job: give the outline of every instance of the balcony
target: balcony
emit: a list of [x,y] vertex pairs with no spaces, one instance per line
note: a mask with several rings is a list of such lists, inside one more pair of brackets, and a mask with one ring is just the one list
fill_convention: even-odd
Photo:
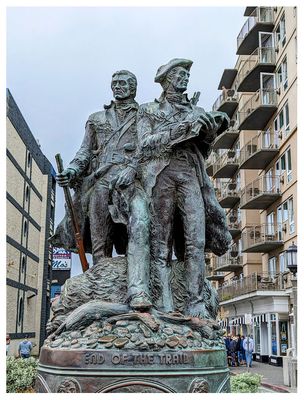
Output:
[[230,89],[224,91],[223,92],[217,99],[213,105],[212,110],[215,111],[221,111],[227,113],[230,119],[231,118],[236,110],[238,106],[238,99],[237,95],[234,90]]
[[257,7],[255,6],[251,6],[253,7],[246,7],[244,14],[244,16],[251,16]]
[[242,231],[242,248],[244,253],[264,253],[269,252],[283,246],[284,243],[282,239],[282,230],[280,224],[260,224],[247,227]]
[[259,45],[259,37],[258,32],[272,32],[274,27],[274,17],[273,8],[269,7],[255,7],[253,11],[248,18],[242,28],[237,38],[237,55],[250,55]]
[[274,72],[275,68],[275,49],[271,47],[259,47],[248,57],[239,71],[238,78],[237,92],[255,92],[259,89],[260,85],[260,73],[270,73]]
[[233,208],[240,200],[240,192],[238,188],[237,189],[237,184],[235,180],[231,180],[228,182],[221,183],[221,187],[218,190],[218,192],[217,197],[220,204],[223,208]]
[[280,177],[278,176],[273,177],[269,176],[261,176],[249,184],[245,186],[245,188],[241,190],[240,209],[253,209],[262,210],[266,209],[278,199],[281,197],[280,181]]
[[233,239],[234,239],[241,234],[241,222],[238,217],[237,212],[236,210],[231,210],[227,215],[227,222],[229,231]]
[[207,271],[207,274],[206,279],[210,280],[211,281],[220,281],[224,279],[225,273],[223,272]]
[[230,128],[229,129],[225,131],[220,135],[216,138],[212,145],[214,150],[221,149],[230,149],[239,136],[239,129]]
[[225,69],[222,75],[220,82],[218,86],[218,90],[222,90],[223,87],[227,88],[225,89],[230,89],[234,81],[237,74],[237,69]]
[[206,171],[209,176],[211,176],[213,175],[213,171],[214,163],[216,162],[217,156],[214,152],[211,152],[211,153],[207,159],[206,162]]
[[280,275],[277,277],[272,277],[268,275],[254,273],[250,275],[234,281],[230,285],[223,286],[218,289],[219,301],[222,302],[247,294],[252,293],[258,291],[278,291],[283,289],[281,283],[281,279]]
[[240,108],[239,115],[239,130],[264,130],[267,124],[277,109],[277,95],[275,89],[259,89],[255,94],[251,96],[247,102]]
[[274,134],[269,131],[256,136],[245,144],[245,145],[240,151],[240,163],[239,168],[242,169],[257,169],[255,170],[265,169],[268,164],[274,159],[279,152],[278,147],[277,141],[275,139]]
[[242,260],[242,256],[236,251],[231,251],[220,257],[217,257],[216,261],[216,265],[215,272],[228,272],[226,271],[233,272],[238,271],[243,268]]
[[237,171],[239,167],[239,155],[237,150],[232,149],[227,151],[221,155],[217,157],[213,166],[213,178],[232,178],[235,174]]

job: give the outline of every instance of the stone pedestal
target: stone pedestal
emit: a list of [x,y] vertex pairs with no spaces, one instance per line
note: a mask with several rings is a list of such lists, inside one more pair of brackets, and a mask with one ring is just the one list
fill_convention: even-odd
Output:
[[138,351],[118,349],[101,350],[57,349],[48,348],[44,346],[41,351],[36,384],[37,393],[56,393],[60,392],[73,393],[94,393],[98,392],[105,393],[136,393],[141,392],[154,393],[225,393],[230,391],[229,372],[226,362],[226,350],[203,349],[195,350]]

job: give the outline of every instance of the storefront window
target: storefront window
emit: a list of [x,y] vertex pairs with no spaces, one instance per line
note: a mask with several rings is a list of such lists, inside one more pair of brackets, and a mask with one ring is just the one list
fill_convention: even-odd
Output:
[[258,324],[256,324],[254,328],[255,334],[255,351],[256,353],[260,353],[261,352],[260,345],[260,325]]
[[280,340],[280,349],[281,355],[285,356],[287,354],[288,342],[288,336],[287,325],[287,321],[281,321],[279,322]]

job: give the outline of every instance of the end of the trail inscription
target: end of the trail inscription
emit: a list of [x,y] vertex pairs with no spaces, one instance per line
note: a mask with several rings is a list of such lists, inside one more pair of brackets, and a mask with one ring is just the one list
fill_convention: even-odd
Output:
[[[79,253],[83,273],[66,281],[60,296],[52,304],[52,315],[47,325],[48,336],[41,350],[37,383],[37,392],[223,392],[229,390],[229,373],[226,363],[226,352],[222,337],[223,332],[216,321],[219,305],[217,292],[205,276],[205,252],[212,252],[220,256],[229,249],[231,238],[226,221],[226,216],[217,199],[211,182],[206,172],[205,163],[216,137],[229,127],[229,118],[223,112],[207,112],[198,105],[199,91],[190,98],[186,92],[190,76],[191,60],[175,58],[158,68],[154,81],[161,86],[160,98],[140,106],[136,101],[137,78],[131,71],[119,70],[112,75],[111,86],[113,98],[103,109],[90,115],[86,124],[83,142],[72,161],[64,168],[60,155],[56,156],[58,168],[57,181],[64,191],[66,203],[66,214],[50,240],[50,244]],[[93,265],[89,268],[85,253],[92,253]],[[112,257],[114,249],[120,257]]]

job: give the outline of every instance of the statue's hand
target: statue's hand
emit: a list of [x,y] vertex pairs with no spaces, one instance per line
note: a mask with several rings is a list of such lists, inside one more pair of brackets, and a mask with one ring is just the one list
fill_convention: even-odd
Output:
[[209,136],[216,134],[216,133],[220,126],[215,120],[215,119],[211,113],[206,112],[205,114],[201,114],[198,119],[197,121],[202,124],[202,126],[201,130]]
[[172,139],[176,139],[187,133],[191,126],[191,124],[189,121],[185,121],[181,123],[170,132],[170,138]]
[[76,173],[75,170],[68,168],[56,175],[56,180],[61,187],[68,186],[69,183],[76,177]]
[[131,167],[127,167],[120,173],[116,182],[115,185],[117,187],[123,188],[128,186],[135,181],[136,171],[135,169]]

